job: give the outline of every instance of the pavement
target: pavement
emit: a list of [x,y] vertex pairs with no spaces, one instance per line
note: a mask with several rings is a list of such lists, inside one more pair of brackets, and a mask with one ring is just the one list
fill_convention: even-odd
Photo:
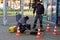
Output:
[[[49,23],[50,25],[51,31],[49,32],[42,32],[42,38],[37,39],[36,36],[37,35],[32,35],[20,34],[22,35],[18,37],[16,36],[16,32],[14,33],[10,33],[8,29],[11,25],[12,26],[16,25],[16,23],[15,16],[8,16],[7,18],[8,22],[7,20],[7,25],[4,26],[2,23],[2,21],[3,17],[0,17],[0,40],[60,40],[60,33],[59,29],[60,31],[60,26],[56,27],[58,28],[58,35],[54,35],[52,34],[54,25],[53,23],[47,22],[43,21],[43,25],[44,29],[46,29],[46,25]],[[31,24],[31,28],[33,25],[34,19],[35,18],[30,15],[29,18],[30,18],[27,23]],[[37,28],[38,28],[39,22],[38,20],[37,24]]]

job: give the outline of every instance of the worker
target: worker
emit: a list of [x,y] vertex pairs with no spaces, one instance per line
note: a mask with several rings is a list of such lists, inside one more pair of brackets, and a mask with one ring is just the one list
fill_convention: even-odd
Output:
[[42,22],[42,16],[44,13],[44,6],[39,2],[41,1],[37,1],[37,3],[35,7],[34,6],[33,15],[34,17],[36,11],[36,15],[34,20],[34,24],[32,29],[35,29],[36,27],[37,20],[39,19],[40,26],[41,30],[43,29]]
[[28,29],[29,31],[30,29],[30,24],[27,24],[27,22],[29,18],[28,16],[24,16],[26,17],[22,17],[19,21],[18,26],[19,24],[21,33],[25,33],[23,32]]

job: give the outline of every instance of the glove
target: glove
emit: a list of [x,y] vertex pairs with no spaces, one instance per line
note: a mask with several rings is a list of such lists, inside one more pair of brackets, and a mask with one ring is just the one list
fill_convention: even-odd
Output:
[[41,15],[44,16],[44,14]]

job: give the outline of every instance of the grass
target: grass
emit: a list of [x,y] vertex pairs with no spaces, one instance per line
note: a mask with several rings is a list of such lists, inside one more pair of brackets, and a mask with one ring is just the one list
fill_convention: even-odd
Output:
[[[10,15],[15,15],[16,13],[16,11],[8,11],[7,14]],[[24,11],[24,15],[32,15],[32,11]],[[3,15],[3,11],[0,11],[0,15]]]
[[[19,9],[14,9],[8,8],[7,11],[7,15],[15,15],[17,10],[21,10]],[[23,11],[24,15],[32,15],[33,11],[29,11],[28,9],[24,9],[24,13]],[[3,9],[0,9],[0,15],[3,15]],[[21,12],[20,11],[20,13],[21,13]]]
[[33,13],[33,11],[26,11],[25,10],[24,15],[32,15]]

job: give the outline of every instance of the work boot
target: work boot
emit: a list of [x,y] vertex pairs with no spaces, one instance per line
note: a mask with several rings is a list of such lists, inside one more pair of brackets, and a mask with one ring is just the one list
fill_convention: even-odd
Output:
[[40,27],[41,30],[43,30],[43,27]]
[[40,31],[43,32],[44,31],[42,27]]
[[43,28],[43,26],[41,24],[40,27],[41,31]]
[[44,30],[42,25],[40,25],[41,32],[42,32],[46,31]]
[[20,29],[21,33],[25,33],[23,32],[27,29],[21,29],[21,31]]

